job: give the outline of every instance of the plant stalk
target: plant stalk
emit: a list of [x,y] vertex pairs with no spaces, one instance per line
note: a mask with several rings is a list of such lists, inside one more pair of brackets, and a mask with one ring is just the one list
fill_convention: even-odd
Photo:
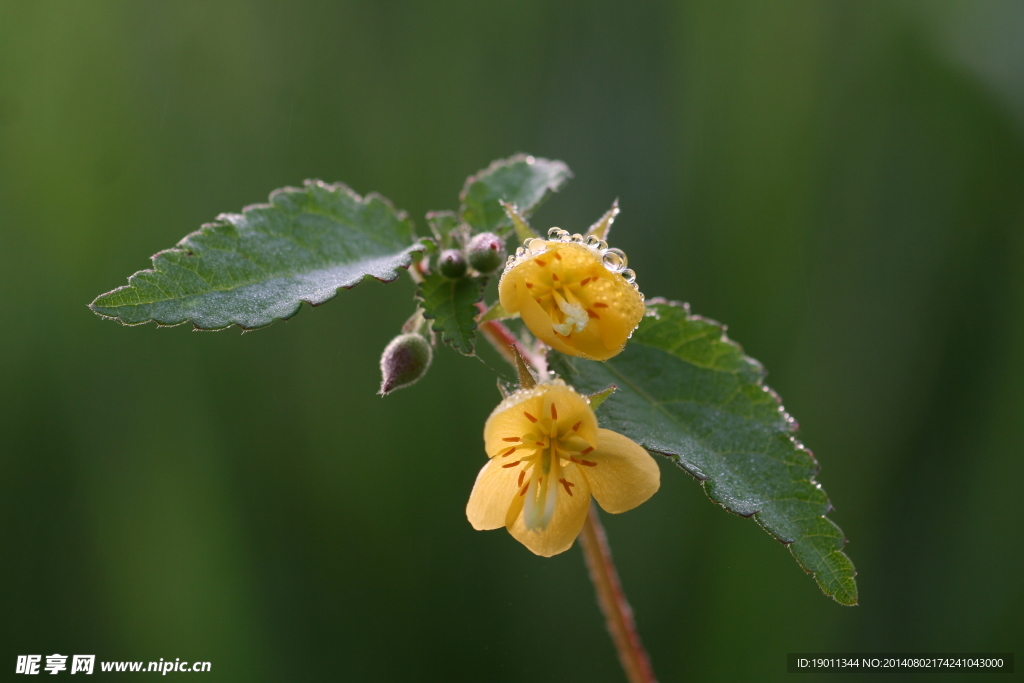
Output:
[[[592,503],[579,539],[590,577],[609,631],[629,683],[656,683],[650,661],[637,632],[632,611],[621,585],[603,526],[600,521],[596,506]],[[517,368],[516,356],[512,348],[517,349],[521,357],[538,372],[546,372],[546,362],[542,355],[526,349],[505,325],[496,320],[482,323],[479,328],[483,335],[513,368]]]
[[599,518],[597,508],[592,502],[583,530],[579,538],[591,580],[595,587],[599,604],[606,620],[606,626],[617,649],[620,662],[630,683],[656,683],[650,661],[637,632],[632,610],[623,591],[611,553],[606,534]]

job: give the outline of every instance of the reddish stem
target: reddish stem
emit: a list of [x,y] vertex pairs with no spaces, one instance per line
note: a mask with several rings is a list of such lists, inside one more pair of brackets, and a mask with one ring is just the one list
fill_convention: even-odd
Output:
[[[630,683],[656,683],[650,661],[637,632],[632,611],[621,585],[603,526],[600,521],[596,507],[592,502],[582,533],[579,537],[591,580],[594,585],[600,607],[606,620],[606,626],[617,650],[620,662]],[[537,370],[546,371],[543,356],[527,351],[506,326],[497,321],[489,321],[481,324],[479,328],[485,337],[513,368],[517,367],[516,359],[511,347],[516,347],[525,361]],[[477,304],[481,311],[487,310],[482,304]]]
[[650,661],[637,632],[631,608],[621,586],[604,529],[600,521],[596,507],[592,502],[580,539],[590,576],[595,588],[600,606],[606,619],[606,624],[618,652],[620,662],[630,683],[656,683]]
[[[515,357],[510,347],[516,347],[523,358],[538,374],[546,373],[546,363],[542,356],[526,348],[504,324],[497,320],[492,320],[480,324],[478,328],[492,345],[513,368],[517,367]],[[483,313],[487,308],[478,302],[477,307]]]

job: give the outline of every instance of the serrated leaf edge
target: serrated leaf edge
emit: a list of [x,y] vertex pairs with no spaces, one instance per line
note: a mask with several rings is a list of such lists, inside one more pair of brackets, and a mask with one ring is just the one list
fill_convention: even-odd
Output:
[[[160,323],[152,318],[137,322],[127,322],[118,316],[112,316],[97,310],[96,302],[105,297],[126,289],[131,289],[133,279],[142,274],[159,272],[155,265],[156,258],[168,253],[191,253],[185,244],[190,238],[203,236],[213,229],[232,224],[230,219],[242,217],[254,210],[274,208],[274,198],[280,194],[289,193],[304,193],[314,186],[331,191],[342,191],[358,202],[366,205],[375,200],[380,201],[391,210],[400,222],[408,219],[408,212],[396,208],[390,199],[376,192],[361,196],[343,182],[327,183],[319,179],[308,179],[303,182],[303,187],[287,186],[273,190],[270,194],[268,202],[245,205],[239,213],[229,212],[218,214],[214,221],[205,223],[179,240],[174,247],[161,250],[149,258],[155,267],[140,270],[128,277],[128,283],[97,296],[88,306],[92,312],[104,319],[113,320],[126,327],[134,327],[154,322],[158,328],[170,328],[192,323],[193,331],[220,331],[235,327],[241,328],[243,333],[265,328],[279,320],[288,321],[302,310],[301,304],[305,303],[314,308],[334,299],[341,289],[350,290],[370,277],[386,284],[393,282],[399,278],[385,279],[367,276],[350,286],[337,288],[331,296],[317,303],[300,298],[294,312],[289,315],[277,317],[265,325],[249,327],[233,321],[222,327],[203,328],[188,319],[172,324]],[[414,253],[428,250],[427,238],[416,237],[416,242],[398,254],[409,254],[409,263],[396,266],[406,271],[412,265]],[[123,304],[124,307],[142,304]]]
[[[720,340],[736,349],[743,361],[756,371],[757,378],[754,384],[761,387],[775,402],[788,431],[785,435],[796,449],[810,456],[812,464],[812,476],[805,481],[821,490],[827,501],[827,509],[820,517],[837,529],[843,538],[839,548],[832,550],[829,554],[840,553],[850,565],[853,578],[857,575],[856,568],[843,549],[849,541],[842,529],[826,516],[835,509],[827,495],[815,478],[820,470],[820,464],[811,450],[792,435],[799,429],[799,424],[785,409],[780,395],[763,383],[768,373],[760,362],[745,354],[741,345],[726,335],[727,326],[712,319],[691,313],[689,304],[657,297],[647,301],[648,309],[646,316],[659,317],[657,309],[651,306],[664,305],[682,309],[687,318],[703,321],[720,329]],[[759,510],[746,514],[740,514],[713,497],[707,490],[707,476],[687,468],[680,455],[652,449],[647,450],[665,457],[700,483],[709,500],[731,513],[744,518],[751,518],[773,538],[787,547],[798,564],[806,573],[811,574],[824,594],[847,606],[858,605],[856,587],[853,594],[838,595],[838,591],[829,592],[817,577],[819,572],[808,569],[795,553],[791,545],[799,539],[788,540],[781,538],[765,526],[758,517]]]
[[517,153],[509,157],[494,160],[485,168],[467,177],[459,194],[460,207],[457,213],[460,218],[464,215],[467,208],[466,201],[469,189],[472,185],[501,168],[515,163],[524,162],[531,165],[539,161],[552,164],[560,164],[564,169],[564,176],[558,181],[557,185],[549,186],[548,191],[537,203],[530,207],[525,207],[520,213],[525,219],[533,214],[548,197],[550,193],[560,192],[566,184],[574,175],[566,163],[560,160],[534,156],[526,153]]
[[[470,357],[475,356],[475,347],[476,331],[479,327],[479,322],[474,317],[473,326],[469,333],[467,342],[469,346],[469,352],[463,351],[458,344],[451,339],[447,337],[443,328],[436,327],[432,323],[430,329],[434,332],[440,334],[443,343],[448,345],[460,353]],[[483,300],[488,279],[488,276],[478,276],[479,281],[479,297],[472,303],[476,304]],[[421,294],[423,283],[419,283],[416,289],[415,298],[424,303],[425,299]],[[436,322],[436,317],[429,314],[425,307],[423,310],[423,317],[428,320]],[[453,285],[457,284],[457,281],[452,281]]]

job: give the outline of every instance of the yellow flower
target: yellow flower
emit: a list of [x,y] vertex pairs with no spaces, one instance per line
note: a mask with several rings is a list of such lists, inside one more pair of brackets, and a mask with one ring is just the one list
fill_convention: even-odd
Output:
[[599,428],[589,400],[559,380],[516,391],[496,408],[486,422],[484,432],[485,448],[490,460],[479,473],[467,506],[467,516],[474,529],[485,530],[507,527],[509,533],[536,554],[548,557],[568,550],[581,530],[590,506],[591,494],[605,511],[618,514],[634,508],[652,496],[660,486],[659,466],[643,447],[616,432]]
[[620,352],[645,313],[644,299],[634,282],[635,274],[626,268],[626,255],[595,237],[570,236],[566,231],[553,227],[549,232],[550,239],[529,239],[508,261],[499,285],[499,301],[508,313],[519,313],[528,329],[539,339],[560,352],[593,360],[607,360]]

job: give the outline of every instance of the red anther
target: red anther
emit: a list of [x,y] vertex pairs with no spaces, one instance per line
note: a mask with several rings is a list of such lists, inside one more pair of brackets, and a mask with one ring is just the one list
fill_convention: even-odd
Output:
[[501,440],[508,442],[520,442],[522,438],[518,437],[506,437]]
[[600,319],[600,316],[590,309],[587,309],[587,312],[590,317],[596,319]]
[[501,454],[501,457],[506,457],[510,455],[517,450],[517,447],[513,446],[514,447],[511,447]]
[[579,282],[580,286],[584,286],[588,283],[593,279],[592,277],[588,277]]
[[553,419],[557,420],[558,419],[556,407],[554,403],[552,403],[550,407],[552,418]]
[[534,423],[538,422],[537,421],[537,418],[536,418],[527,412],[524,411],[524,416],[529,420]]
[[559,252],[555,251],[554,256],[557,260],[561,261],[562,259],[562,258]]
[[567,493],[571,496],[573,495],[571,489],[575,484],[563,478],[558,481],[562,483]]
[[553,281],[559,281],[560,279],[556,273],[552,273],[552,277]]
[[592,305],[596,308],[608,308],[609,304],[602,302],[596,302]]
[[517,486],[522,486],[526,471],[524,468],[520,473]]
[[541,259],[538,258],[534,260],[540,266],[544,267],[548,264],[547,263]]
[[527,484],[523,486],[519,493],[520,496],[526,495],[525,494],[529,486],[528,482]]
[[572,430],[577,432],[581,425],[581,421],[579,421],[573,425]]
[[580,452],[580,455],[585,455],[594,450],[594,446],[590,446]]
[[518,460],[517,461],[510,463],[502,465],[503,468],[511,468],[516,466],[520,464],[521,462],[522,461]]
[[534,285],[532,283],[528,282],[526,282],[525,285],[528,288],[533,288]]

